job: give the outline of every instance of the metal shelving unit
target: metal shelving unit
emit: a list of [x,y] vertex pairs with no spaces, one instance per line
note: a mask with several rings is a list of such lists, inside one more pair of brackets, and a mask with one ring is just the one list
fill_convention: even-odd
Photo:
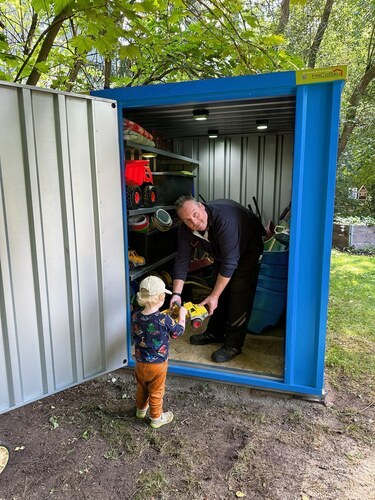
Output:
[[181,162],[184,162],[188,164],[199,165],[199,161],[182,155],[178,155],[174,153],[156,148],[128,141],[126,141],[126,146],[140,150],[154,153],[158,155],[166,157],[177,160]]
[[177,252],[174,253],[169,255],[163,259],[160,260],[154,263],[144,267],[135,269],[130,271],[129,275],[130,279],[130,281],[132,281],[149,272],[163,264],[173,259],[177,254]]
[[[185,156],[176,154],[171,152],[148,146],[136,143],[130,141],[126,141],[126,148],[132,150],[138,150],[140,155],[143,152],[151,152],[158,155],[158,163],[162,164],[166,162],[170,163],[191,165],[191,166],[196,167],[199,165],[199,161]],[[177,251],[152,264],[143,267],[139,267],[129,271],[130,282],[142,276],[175,258]],[[135,209],[127,211],[128,216],[151,214],[160,208],[168,211],[176,209],[174,205],[155,205],[157,206]],[[173,174],[178,175],[178,171]]]
[[175,208],[174,205],[170,205],[166,206],[164,205],[160,205],[158,206],[143,208],[141,208],[133,210],[128,210],[127,212],[129,216],[136,215],[141,215],[145,214],[152,213],[159,209],[169,210],[173,210]]

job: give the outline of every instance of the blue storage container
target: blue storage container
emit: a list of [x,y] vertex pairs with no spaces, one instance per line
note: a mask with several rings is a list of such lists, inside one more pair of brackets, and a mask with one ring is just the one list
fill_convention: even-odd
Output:
[[248,330],[253,333],[257,334],[261,334],[267,327],[272,327],[276,325],[280,319],[280,314],[275,314],[269,311],[265,311],[257,309],[258,308],[253,308],[251,318],[248,325]]
[[286,292],[287,288],[287,281],[286,276],[282,278],[276,278],[276,277],[259,274],[258,279],[258,287],[278,292]]
[[248,330],[256,333],[260,333],[268,326],[275,326],[284,312],[286,307],[286,299],[287,297],[286,292],[279,292],[263,288],[258,285],[255,296],[252,313],[248,325]]
[[272,312],[276,314],[281,314],[284,312],[286,304],[286,293],[271,290],[262,288],[263,287],[258,286],[256,292],[254,303],[254,307],[261,310]]
[[277,266],[287,266],[288,264],[288,250],[283,250],[285,251],[264,251],[262,259],[262,264],[265,264]]
[[260,267],[259,274],[259,276],[270,277],[278,279],[287,278],[288,274],[288,266],[274,265],[266,264],[262,263]]

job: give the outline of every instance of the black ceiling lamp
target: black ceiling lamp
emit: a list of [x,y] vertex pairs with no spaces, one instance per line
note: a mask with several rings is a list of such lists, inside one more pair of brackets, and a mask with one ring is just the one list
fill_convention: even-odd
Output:
[[155,158],[157,157],[157,153],[153,152],[143,152],[141,153],[143,158]]
[[193,110],[193,116],[195,120],[200,121],[207,120],[209,115],[209,111],[206,109],[196,109],[198,110]]
[[219,133],[218,130],[208,130],[208,137],[211,139],[215,139],[217,138]]
[[256,120],[256,125],[258,130],[266,130],[268,127],[268,120],[266,119],[259,119],[261,120]]

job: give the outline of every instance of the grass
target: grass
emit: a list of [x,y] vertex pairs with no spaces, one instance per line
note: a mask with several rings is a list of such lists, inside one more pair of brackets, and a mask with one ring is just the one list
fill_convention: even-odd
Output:
[[333,249],[331,263],[330,293],[328,318],[326,366],[336,382],[342,375],[355,381],[362,382],[367,381],[369,387],[375,381],[375,258],[371,256],[357,255],[342,253]]
[[136,482],[137,486],[137,492],[136,490],[135,500],[143,500],[147,499],[158,498],[158,495],[162,494],[164,489],[168,485],[168,481],[164,474],[161,470],[152,470],[148,471],[142,472]]

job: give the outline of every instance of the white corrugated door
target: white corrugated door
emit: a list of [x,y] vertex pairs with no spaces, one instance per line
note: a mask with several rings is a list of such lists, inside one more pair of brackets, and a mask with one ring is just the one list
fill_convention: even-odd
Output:
[[118,136],[117,109],[111,101],[3,83],[0,87],[0,300],[1,325],[0,360],[0,413],[19,406],[122,366],[126,347],[126,297],[121,188]]

